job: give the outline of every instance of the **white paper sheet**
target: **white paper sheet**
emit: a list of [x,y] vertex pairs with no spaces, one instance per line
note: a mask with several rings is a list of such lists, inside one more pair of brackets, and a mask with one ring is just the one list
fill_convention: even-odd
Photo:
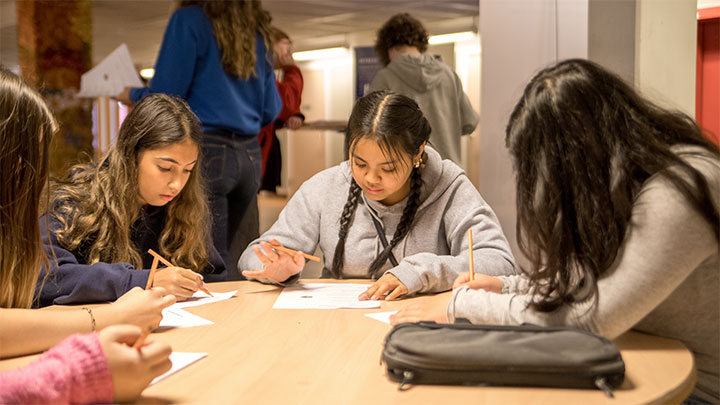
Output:
[[235,290],[230,292],[222,293],[212,292],[213,296],[211,297],[198,289],[191,298],[185,301],[177,303],[170,307],[180,308],[184,308],[196,306],[203,305],[216,302],[229,299],[234,296],[238,292]]
[[159,325],[159,329],[180,328],[200,326],[215,324],[213,322],[201,317],[188,312],[180,308],[175,308],[171,307],[165,308],[162,312],[163,317]]
[[163,317],[158,328],[179,328],[201,326],[214,324],[213,322],[199,316],[190,313],[184,310],[185,308],[203,305],[228,299],[232,297],[236,294],[237,290],[223,293],[212,292],[213,298],[201,291],[196,291],[189,300],[177,303],[166,308],[162,311]]
[[320,283],[311,283],[307,284],[300,284],[284,288],[273,306],[273,309],[323,309],[346,308],[380,308],[380,301],[362,301],[358,300],[358,296],[368,288],[368,284],[321,283]]
[[171,369],[165,373],[157,377],[151,381],[150,386],[164,379],[180,370],[201,359],[207,356],[207,353],[176,352],[172,352],[170,355],[170,359],[172,363]]
[[77,96],[90,98],[99,97],[111,97],[116,96],[126,87],[143,87],[143,83],[140,79],[134,66],[127,46],[123,43],[98,64],[93,68],[81,76],[81,89]]
[[384,323],[389,324],[390,324],[390,316],[398,312],[396,311],[390,311],[388,312],[366,313],[365,316],[366,316]]

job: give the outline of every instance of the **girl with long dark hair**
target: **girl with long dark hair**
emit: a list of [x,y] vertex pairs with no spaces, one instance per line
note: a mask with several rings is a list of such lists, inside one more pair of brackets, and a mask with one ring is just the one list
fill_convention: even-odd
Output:
[[[188,298],[207,281],[225,281],[226,268],[213,246],[210,234],[210,217],[201,175],[195,167],[201,163],[199,149],[202,133],[199,121],[183,100],[158,93],[143,99],[126,118],[111,149],[100,161],[74,166],[65,178],[51,185],[51,202],[49,212],[50,232],[44,232],[45,245],[53,249],[57,258],[50,263],[49,276],[40,291],[40,305],[112,301],[135,286],[145,287],[153,257],[147,252],[151,248],[179,267],[161,267],[155,275],[153,285],[163,287],[180,300]],[[40,223],[43,229],[47,221],[41,217]]]
[[685,114],[658,107],[641,96],[617,76],[588,60],[566,60],[539,72],[527,86],[508,123],[506,142],[516,170],[519,246],[530,262],[521,277],[481,277],[467,286],[467,273],[454,282],[457,288],[448,304],[414,305],[402,310],[392,319],[394,323],[424,319],[443,321],[465,318],[476,323],[525,323],[577,326],[613,338],[630,329],[680,340],[694,353],[699,376],[693,396],[714,403],[719,402],[720,304],[718,300],[719,271],[718,248],[720,189],[720,154],[717,147],[705,138],[693,120]]
[[349,160],[316,175],[301,186],[281,213],[277,222],[244,252],[238,265],[239,269],[265,269],[242,273],[265,282],[288,283],[296,280],[304,265],[304,258],[271,248],[275,241],[295,250],[314,252],[319,243],[324,257],[324,277],[345,278],[369,278],[377,280],[360,298],[393,299],[406,294],[443,291],[450,288],[455,277],[468,267],[467,231],[472,228],[475,269],[483,273],[497,275],[514,274],[514,262],[508,245],[492,209],[487,205],[459,167],[448,160],[444,160],[427,144],[431,127],[417,104],[408,97],[387,91],[378,91],[365,96],[356,103],[349,120],[345,143]]

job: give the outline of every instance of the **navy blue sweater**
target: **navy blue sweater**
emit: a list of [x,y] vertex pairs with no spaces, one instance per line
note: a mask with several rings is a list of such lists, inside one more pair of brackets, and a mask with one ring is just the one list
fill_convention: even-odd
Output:
[[[88,266],[84,253],[93,241],[90,237],[87,242],[74,251],[65,250],[58,242],[55,232],[47,231],[47,215],[43,215],[39,220],[44,246],[51,263],[51,272],[42,284],[46,270],[43,266],[36,290],[36,298],[39,294],[39,302],[35,304],[41,307],[56,304],[75,304],[113,301],[135,286],[145,287],[149,274],[149,270],[137,270],[129,263],[96,263]],[[133,226],[131,238],[143,260],[143,269],[149,269],[152,262],[152,256],[146,252],[150,249],[158,251],[158,242],[163,227],[165,215],[165,207],[146,206]],[[205,282],[225,281],[227,277],[226,268],[221,257],[211,244],[209,266],[202,272]],[[59,229],[60,223],[56,218],[49,216],[50,230]],[[52,246],[57,262],[53,259]]]
[[177,9],[169,21],[155,67],[155,73],[149,87],[131,89],[130,99],[135,102],[152,93],[164,93],[185,99],[202,123],[206,131],[220,129],[248,135],[257,135],[262,127],[274,121],[282,106],[282,101],[278,93],[272,66],[268,61],[269,57],[261,35],[257,35],[255,44],[256,56],[255,76],[245,80],[226,74],[222,66],[219,51],[211,23],[200,6],[188,6]]

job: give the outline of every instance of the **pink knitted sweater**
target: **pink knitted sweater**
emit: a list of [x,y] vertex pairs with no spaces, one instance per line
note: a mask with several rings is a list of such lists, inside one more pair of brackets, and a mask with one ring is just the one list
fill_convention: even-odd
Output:
[[96,333],[83,335],[74,335],[66,339],[46,352],[37,360],[25,367],[0,374],[0,404],[16,403],[32,403],[55,404],[112,402],[114,396],[112,379],[107,360],[102,349]]

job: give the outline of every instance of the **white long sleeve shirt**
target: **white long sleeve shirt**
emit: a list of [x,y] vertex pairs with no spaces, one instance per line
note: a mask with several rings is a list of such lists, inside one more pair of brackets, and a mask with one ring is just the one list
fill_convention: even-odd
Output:
[[[574,325],[600,334],[612,339],[630,329],[682,341],[693,352],[698,370],[697,384],[694,394],[713,403],[719,402],[720,340],[720,269],[717,224],[713,227],[664,176],[657,174],[647,180],[636,198],[626,236],[613,265],[598,281],[598,304],[592,308],[592,302],[564,307],[549,313],[538,312],[527,307],[531,299],[528,279],[522,276],[500,277],[503,283],[503,294],[497,294],[463,288],[454,292],[448,308],[448,315],[451,321],[457,318],[465,318],[474,323],[495,324],[520,324],[526,322],[541,325]],[[712,156],[692,154],[697,148],[685,147],[678,150],[679,155],[704,175],[708,181],[716,211],[720,201],[720,161]]]

